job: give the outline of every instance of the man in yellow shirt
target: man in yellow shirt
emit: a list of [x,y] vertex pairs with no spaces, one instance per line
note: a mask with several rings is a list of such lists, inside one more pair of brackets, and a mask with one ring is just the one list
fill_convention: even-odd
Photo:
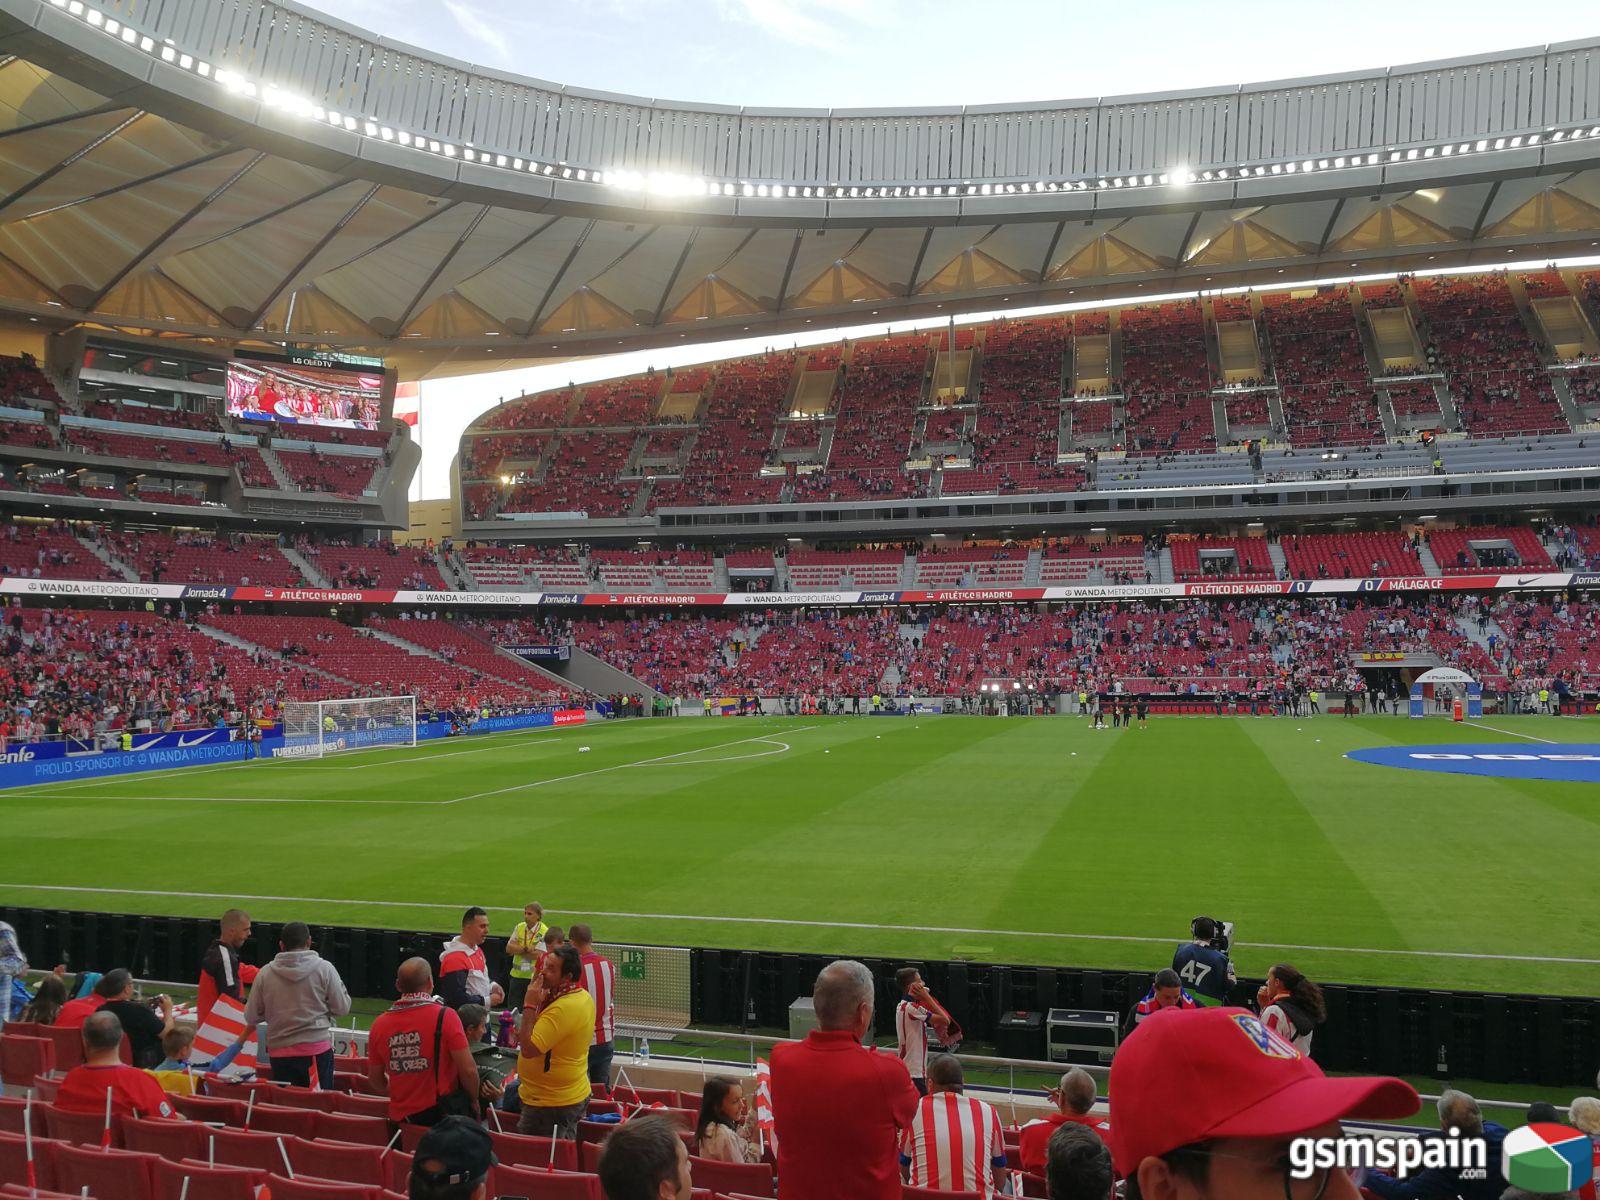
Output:
[[522,1109],[517,1132],[573,1140],[592,1093],[588,1075],[588,1051],[594,1040],[596,1013],[594,1000],[581,983],[581,955],[570,945],[564,945],[548,954],[540,977],[530,982],[519,1030],[518,1079]]
[[507,950],[512,957],[510,973],[510,989],[506,1004],[513,1009],[523,1008],[527,990],[535,972],[535,968],[548,927],[544,921],[542,905],[531,901],[524,907],[524,920],[516,925],[508,941]]

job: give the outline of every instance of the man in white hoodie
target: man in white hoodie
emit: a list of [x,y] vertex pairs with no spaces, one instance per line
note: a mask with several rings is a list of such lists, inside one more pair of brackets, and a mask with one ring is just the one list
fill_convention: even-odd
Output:
[[489,922],[485,909],[475,906],[464,912],[460,936],[443,944],[438,981],[438,994],[448,1007],[457,1009],[472,1002],[492,1010],[504,1001],[503,989],[490,980],[483,945],[489,934]]
[[302,921],[285,924],[280,935],[280,953],[261,969],[251,990],[243,1018],[247,1029],[266,1023],[265,1041],[274,1081],[310,1087],[314,1076],[321,1088],[329,1088],[333,1082],[334,1064],[331,1036],[334,1020],[347,1014],[352,1006],[349,994],[335,968],[312,949],[310,930]]

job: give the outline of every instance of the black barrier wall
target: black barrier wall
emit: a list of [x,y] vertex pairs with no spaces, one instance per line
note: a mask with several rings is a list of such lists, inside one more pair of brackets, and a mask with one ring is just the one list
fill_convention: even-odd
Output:
[[[1316,1033],[1313,1056],[1327,1069],[1558,1086],[1591,1086],[1600,1063],[1600,999],[1324,984],[1329,1019]],[[878,981],[877,1033],[893,1035],[895,970],[917,965],[934,992],[973,1039],[993,1043],[1004,1018],[1015,1012],[1068,1008],[1125,1012],[1150,986],[1150,972],[864,958]],[[12,924],[35,968],[65,961],[72,970],[126,967],[142,978],[181,982],[196,981],[202,953],[217,934],[215,920],[0,907],[0,918]],[[787,1030],[789,1005],[808,993],[829,956],[712,949],[693,950],[692,1021],[696,1027],[730,1027],[760,1031]],[[395,968],[415,954],[436,962],[446,936],[436,932],[314,925],[314,945],[340,972],[353,995],[393,999]],[[264,964],[276,953],[279,925],[259,920],[241,954],[247,963]],[[1030,1046],[1010,1032],[1002,1037],[1005,1056],[1044,1058],[1043,1036]],[[491,975],[504,982],[507,967],[502,936],[484,945]],[[1241,980],[1233,999],[1249,1005],[1260,981]]]

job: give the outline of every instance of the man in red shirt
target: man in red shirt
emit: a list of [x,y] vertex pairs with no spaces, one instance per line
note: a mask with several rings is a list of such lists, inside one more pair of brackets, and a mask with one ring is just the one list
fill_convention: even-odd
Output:
[[1025,1172],[1044,1176],[1048,1157],[1048,1142],[1055,1130],[1065,1124],[1080,1124],[1092,1130],[1109,1144],[1111,1128],[1108,1120],[1093,1113],[1097,1092],[1093,1076],[1080,1068],[1074,1068],[1061,1077],[1058,1088],[1047,1093],[1060,1111],[1025,1125],[1020,1132],[1020,1159]]
[[252,927],[249,915],[242,910],[235,908],[226,911],[222,918],[218,937],[207,950],[203,958],[196,1001],[198,1025],[203,1027],[207,1022],[218,997],[225,994],[242,1004],[245,998],[244,987],[254,982],[258,969],[241,961],[239,949],[249,939]]
[[88,1018],[120,991],[119,980],[113,977],[115,973],[109,972],[97,981],[93,990],[89,995],[68,1001],[61,1009],[54,1024],[60,1028],[82,1028]]
[[573,947],[579,951],[581,957],[583,985],[595,1002],[596,1015],[594,1041],[588,1052],[588,1076],[591,1084],[597,1084],[609,1090],[614,1047],[615,1003],[615,968],[609,960],[594,951],[592,933],[588,924],[576,923],[571,926],[569,937]]
[[772,1106],[778,1141],[779,1200],[901,1200],[901,1185],[898,1161],[899,1134],[911,1123],[921,1098],[899,1058],[861,1045],[873,1022],[874,986],[870,971],[859,962],[841,959],[824,968],[814,985],[813,998],[818,1025],[802,1042],[776,1045],[771,1054]]
[[401,995],[395,1004],[372,1023],[368,1041],[368,1079],[381,1091],[388,1091],[390,1121],[432,1126],[449,1113],[440,1110],[443,1099],[461,1091],[475,1112],[479,1093],[478,1072],[458,1013],[434,999],[431,967],[425,958],[414,957],[401,964],[395,984]]
[[84,1021],[82,1031],[85,1061],[67,1074],[58,1091],[56,1102],[63,1110],[79,1113],[105,1114],[109,1092],[112,1115],[157,1119],[180,1119],[160,1086],[148,1072],[125,1065],[120,1060],[119,1052],[124,1030],[114,1014],[97,1012]]

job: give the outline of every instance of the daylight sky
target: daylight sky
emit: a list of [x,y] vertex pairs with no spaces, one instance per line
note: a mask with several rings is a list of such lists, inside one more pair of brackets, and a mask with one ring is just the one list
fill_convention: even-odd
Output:
[[[1503,0],[1438,2],[1237,0],[1223,7],[1165,0],[1128,4],[1069,0],[423,0],[306,0],[311,6],[366,29],[451,57],[554,82],[656,98],[763,107],[893,107],[1072,99],[1232,84],[1358,70],[1600,36],[1600,11],[1591,3],[1548,0],[1509,19]],[[730,344],[586,360],[581,364],[424,381],[418,432],[424,456],[412,493],[418,499],[448,495],[450,466],[464,426],[500,396],[744,352],[748,347]],[[837,331],[816,330],[814,338],[836,338]]]
[[1600,35],[1600,16],[1592,3],[1547,0],[1509,19],[1503,0],[1442,2],[1236,0],[1228,5],[1201,5],[1181,0],[1145,0],[1138,4],[1036,0],[306,0],[314,7],[365,28],[460,59],[557,82],[653,97],[756,106],[832,107],[961,104],[1078,98],[1235,83],[1370,68]]

